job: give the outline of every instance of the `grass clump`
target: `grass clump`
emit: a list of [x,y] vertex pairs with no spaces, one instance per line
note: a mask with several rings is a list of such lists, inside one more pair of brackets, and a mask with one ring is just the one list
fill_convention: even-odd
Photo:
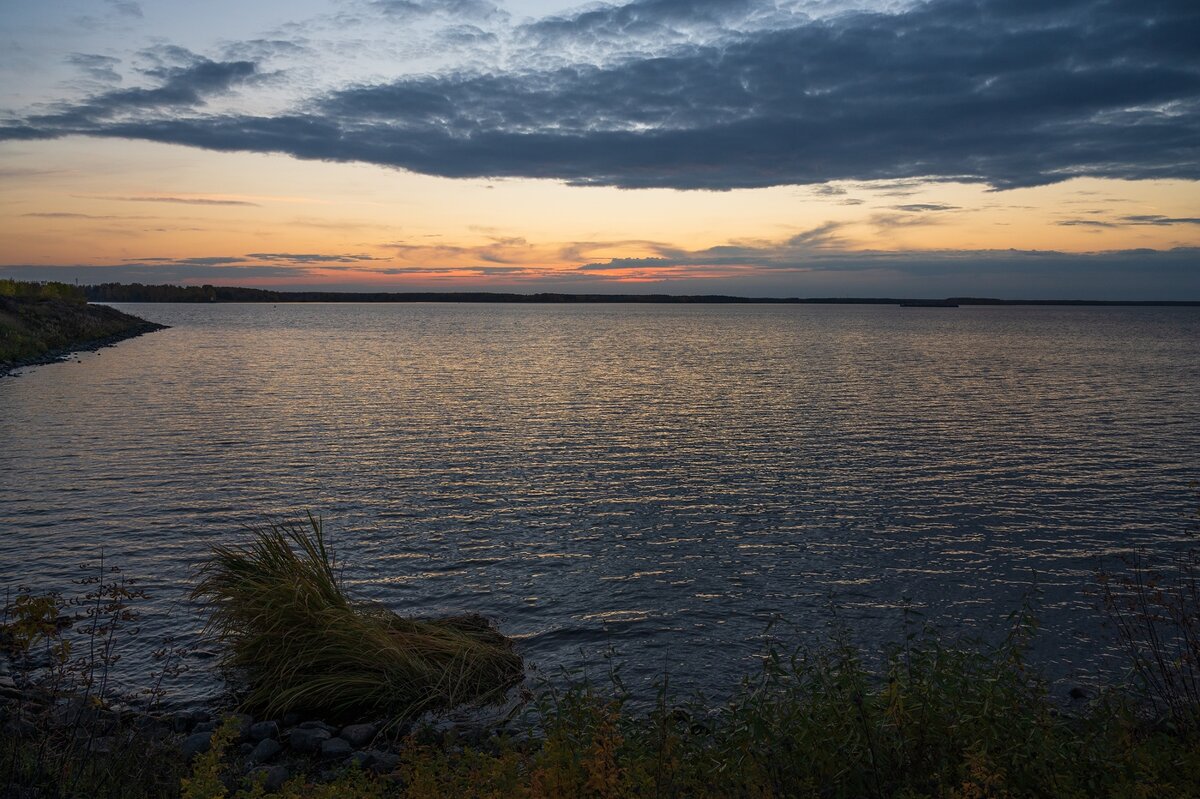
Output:
[[378,606],[352,601],[344,592],[320,522],[310,515],[307,524],[274,523],[252,528],[254,539],[244,546],[215,546],[211,558],[202,568],[193,596],[212,604],[210,628],[225,645],[224,664],[246,680],[245,706],[250,711],[270,716],[294,710],[318,713],[330,718],[358,718],[369,715],[410,718],[427,711],[498,700],[523,677],[523,662],[508,640],[479,615],[433,619],[404,618]]

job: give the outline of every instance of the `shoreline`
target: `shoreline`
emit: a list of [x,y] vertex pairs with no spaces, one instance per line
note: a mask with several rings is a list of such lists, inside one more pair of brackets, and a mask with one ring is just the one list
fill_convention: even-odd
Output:
[[80,294],[68,287],[5,286],[9,291],[0,295],[0,378],[26,367],[61,362],[78,353],[98,350],[144,334],[164,329],[168,326],[140,318],[104,304],[89,304]]
[[97,339],[84,340],[67,346],[18,360],[0,363],[0,378],[8,376],[19,376],[14,373],[21,369],[34,366],[65,362],[75,353],[92,352],[119,344],[123,341],[171,327],[143,320],[143,324],[118,333]]

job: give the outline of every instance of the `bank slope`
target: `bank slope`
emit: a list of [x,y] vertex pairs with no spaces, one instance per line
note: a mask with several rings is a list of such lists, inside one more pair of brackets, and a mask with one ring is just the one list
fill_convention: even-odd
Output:
[[20,367],[57,361],[72,352],[97,349],[123,340],[167,327],[102,305],[91,305],[73,298],[10,296],[0,295],[0,376]]

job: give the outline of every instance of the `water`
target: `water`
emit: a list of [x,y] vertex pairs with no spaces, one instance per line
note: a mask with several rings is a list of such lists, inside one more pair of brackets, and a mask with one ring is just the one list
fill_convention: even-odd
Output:
[[[0,383],[0,584],[62,587],[102,550],[152,594],[138,650],[120,665],[123,680],[145,680],[148,651],[168,633],[194,634],[200,612],[183,598],[191,571],[212,543],[244,537],[240,524],[311,510],[327,519],[353,591],[406,613],[479,611],[495,619],[544,675],[590,663],[613,648],[634,686],[667,669],[675,684],[719,694],[753,667],[769,620],[788,641],[815,640],[835,618],[869,647],[898,638],[904,598],[951,631],[994,626],[1037,585],[1045,627],[1037,658],[1056,674],[1090,675],[1104,668],[1107,642],[1088,590],[1099,559],[1140,547],[1161,558],[1182,545],[1200,471],[1200,308],[1012,308],[908,309],[868,306],[414,305],[278,305],[129,305],[128,311],[173,327],[67,363],[35,368]],[[171,688],[178,702],[210,698],[221,684],[203,659]]]

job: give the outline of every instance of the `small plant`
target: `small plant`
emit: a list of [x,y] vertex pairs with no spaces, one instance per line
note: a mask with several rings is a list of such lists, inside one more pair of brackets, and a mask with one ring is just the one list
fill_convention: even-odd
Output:
[[145,725],[137,725],[119,709],[125,697],[118,696],[110,684],[111,669],[120,660],[119,644],[137,635],[137,603],[147,596],[117,568],[105,563],[102,555],[97,565],[83,565],[84,576],[74,581],[82,593],[76,596],[18,588],[16,596],[8,596],[0,623],[0,655],[13,663],[18,697],[0,707],[0,782],[16,796],[33,798],[138,796],[163,791],[177,780],[167,741]]
[[1103,605],[1128,656],[1132,671],[1150,704],[1155,717],[1164,718],[1181,733],[1200,739],[1200,549],[1195,540],[1200,523],[1193,523],[1189,530],[1193,537],[1192,544],[1163,568],[1151,568],[1142,553],[1125,557],[1126,572],[1118,573],[1102,570],[1098,575]]
[[214,546],[211,559],[202,566],[194,597],[212,604],[209,628],[225,646],[224,665],[246,680],[245,706],[252,711],[274,716],[293,709],[314,712],[335,718],[375,714],[406,718],[456,705],[497,700],[523,678],[523,663],[510,642],[479,616],[467,616],[430,620],[403,618],[381,607],[351,601],[343,591],[320,522],[310,515],[307,524],[270,524],[252,529],[254,540],[245,546]]

